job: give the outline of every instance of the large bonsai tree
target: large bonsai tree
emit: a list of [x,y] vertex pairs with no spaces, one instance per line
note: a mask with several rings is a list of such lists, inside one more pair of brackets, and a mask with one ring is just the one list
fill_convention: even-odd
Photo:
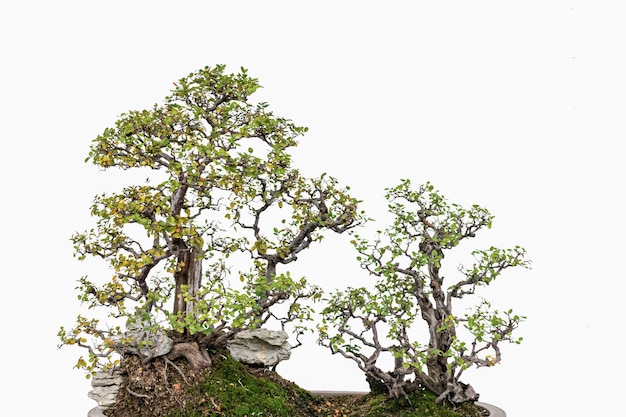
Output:
[[[320,342],[332,351],[354,361],[365,374],[373,390],[386,390],[393,397],[409,398],[408,394],[425,388],[436,394],[438,402],[446,400],[454,404],[477,400],[478,396],[471,386],[459,382],[463,371],[474,365],[478,367],[491,366],[501,361],[500,343],[505,342],[519,343],[522,339],[512,336],[522,318],[509,310],[502,312],[492,309],[488,301],[481,299],[472,311],[460,315],[453,310],[454,301],[474,294],[477,289],[490,284],[507,268],[528,265],[523,248],[501,249],[493,247],[472,252],[476,262],[469,268],[461,266],[455,276],[444,277],[441,269],[446,253],[484,228],[490,228],[493,216],[485,209],[477,205],[466,208],[450,203],[428,183],[413,190],[408,180],[403,180],[397,187],[389,189],[386,196],[394,222],[371,242],[355,234],[353,241],[361,266],[377,279],[373,286],[336,291],[328,300],[320,330]],[[384,371],[384,355],[392,357],[395,365],[392,371]]]
[[152,109],[125,113],[93,141],[87,160],[104,169],[149,169],[155,171],[143,185],[130,185],[118,193],[96,196],[90,213],[97,219],[95,228],[72,236],[76,255],[82,260],[89,256],[104,259],[111,272],[105,277],[79,279],[79,297],[90,309],[103,308],[106,313],[89,318],[79,315],[75,327],[58,331],[63,344],[84,346],[89,356],[79,358],[77,367],[93,372],[98,368],[107,368],[117,363],[119,351],[132,342],[123,327],[131,325],[154,334],[171,333],[184,345],[183,353],[195,366],[207,366],[201,355],[203,348],[222,344],[240,330],[257,327],[272,319],[298,326],[310,317],[311,309],[306,300],[320,297],[319,288],[309,285],[304,278],[292,278],[287,270],[280,271],[280,266],[292,263],[313,241],[321,240],[324,230],[342,233],[363,221],[356,202],[332,177],[306,178],[291,166],[289,151],[306,129],[273,114],[266,103],[253,103],[249,97],[260,87],[257,80],[248,76],[245,68],[236,74],[226,74],[224,66],[205,68],[178,81],[170,96]]

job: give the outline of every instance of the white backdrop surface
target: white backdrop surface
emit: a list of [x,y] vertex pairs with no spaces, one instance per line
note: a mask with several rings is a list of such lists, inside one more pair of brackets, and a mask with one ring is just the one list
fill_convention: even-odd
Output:
[[[305,173],[313,175],[326,171],[352,187],[373,217],[382,216],[383,189],[406,177],[417,183],[429,180],[453,201],[485,205],[496,217],[493,228],[476,241],[476,245],[524,245],[533,261],[533,270],[505,273],[489,291],[490,298],[529,317],[519,331],[526,338],[522,346],[505,346],[502,364],[466,375],[485,400],[504,408],[510,417],[610,415],[622,397],[624,364],[619,346],[624,320],[624,150],[626,95],[626,62],[624,12],[618,1],[478,1],[408,1],[370,2],[205,1],[5,2],[0,6],[0,111],[1,125],[0,204],[2,269],[0,415],[83,417],[96,404],[85,396],[90,387],[81,372],[72,369],[78,349],[56,349],[58,326],[71,324],[81,308],[73,289],[86,266],[72,259],[71,233],[90,227],[89,208],[93,195],[125,184],[125,175],[101,172],[83,162],[90,142],[123,111],[146,108],[163,99],[177,79],[206,65],[225,64],[233,71],[245,66],[265,87],[259,94],[275,112],[310,128],[294,157]],[[277,369],[286,377],[309,389],[363,390],[366,386],[356,366],[310,343]],[[312,280],[330,288],[364,279],[348,250],[342,236],[306,253],[298,267]]]

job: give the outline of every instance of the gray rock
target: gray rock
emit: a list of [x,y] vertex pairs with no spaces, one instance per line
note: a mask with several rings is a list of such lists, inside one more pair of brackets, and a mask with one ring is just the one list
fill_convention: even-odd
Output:
[[103,410],[108,408],[114,405],[117,394],[124,378],[119,372],[114,371],[112,372],[99,372],[94,376],[92,377],[91,384],[93,389],[88,392],[88,397],[96,401],[100,409]]
[[[129,353],[142,356],[146,358],[153,358],[166,355],[173,349],[173,340],[168,337],[159,327],[151,325],[148,321],[130,320],[127,324],[127,330],[123,334],[115,335],[110,337],[115,350],[121,353]],[[99,372],[92,379],[91,384],[93,389],[88,393],[88,397],[96,401],[98,406],[90,411],[90,416],[103,411],[115,404],[115,400],[120,387],[124,379],[117,369],[110,372]]]
[[291,350],[291,345],[287,342],[288,336],[284,331],[276,331],[264,329],[255,329],[253,330],[244,330],[236,334],[234,338],[228,342],[227,347],[232,357],[240,362],[253,365],[259,365],[267,367],[275,366],[280,362],[290,358]]
[[124,378],[119,372],[99,372],[94,376],[92,377],[91,382],[92,387],[94,387],[119,386],[123,382]]
[[94,409],[89,410],[88,415],[87,417],[105,417],[105,415],[102,410],[98,407],[92,408]]
[[135,322],[129,322],[127,325],[127,331],[122,334],[110,337],[114,344],[114,348],[119,352],[140,355],[144,357],[151,358],[167,355],[173,349],[173,340],[166,335],[163,331],[147,323]]

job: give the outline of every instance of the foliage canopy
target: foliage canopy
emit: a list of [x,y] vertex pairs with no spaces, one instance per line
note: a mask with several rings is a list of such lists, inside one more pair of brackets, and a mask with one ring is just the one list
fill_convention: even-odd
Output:
[[[72,236],[76,255],[82,260],[91,255],[106,260],[112,273],[107,282],[98,284],[87,277],[80,279],[79,298],[91,308],[106,307],[111,318],[125,318],[153,328],[165,327],[187,335],[204,334],[203,345],[222,343],[241,329],[258,327],[273,318],[283,323],[302,323],[310,318],[311,306],[302,301],[320,298],[320,289],[307,283],[304,278],[293,278],[288,271],[280,272],[278,266],[291,263],[327,230],[342,233],[365,220],[357,210],[357,202],[333,177],[305,178],[292,166],[288,149],[297,145],[296,138],[308,130],[273,114],[266,103],[252,103],[250,97],[259,87],[258,81],[248,76],[244,68],[237,74],[226,74],[224,65],[203,69],[180,80],[162,105],[155,105],[153,109],[123,113],[112,128],[108,128],[93,141],[87,161],[105,169],[113,167],[125,169],[148,167],[165,177],[160,183],[128,186],[117,194],[96,196],[91,212],[98,220],[95,228]],[[72,330],[62,328],[59,334],[63,344],[77,344],[89,350],[89,359],[80,358],[76,366],[90,370],[115,364],[116,341],[124,334],[122,326],[102,327],[99,320],[80,317]],[[239,264],[247,256],[249,269],[236,269],[232,259],[235,254]],[[279,316],[277,305],[289,303]],[[231,282],[233,277],[242,284],[237,286]]]

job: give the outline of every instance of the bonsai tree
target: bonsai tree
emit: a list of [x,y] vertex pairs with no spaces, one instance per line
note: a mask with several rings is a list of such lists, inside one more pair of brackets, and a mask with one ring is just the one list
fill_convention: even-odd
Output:
[[210,366],[204,348],[222,345],[242,329],[256,328],[273,319],[284,325],[292,323],[299,332],[311,313],[309,300],[321,297],[319,288],[308,284],[304,278],[294,278],[280,267],[292,262],[326,231],[341,233],[361,223],[364,219],[357,210],[357,201],[331,177],[305,178],[291,164],[289,152],[306,129],[273,114],[266,103],[253,103],[249,97],[260,87],[258,80],[249,77],[245,69],[236,74],[227,74],[224,66],[208,67],[179,80],[171,94],[151,109],[125,113],[93,141],[87,160],[102,169],[151,170],[150,178],[144,184],[128,186],[117,193],[97,195],[90,212],[98,220],[92,229],[73,235],[72,240],[77,258],[97,257],[108,264],[110,274],[95,279],[85,276],[79,280],[79,297],[89,308],[105,310],[91,317],[79,315],[73,329],[60,328],[61,345],[77,345],[86,349],[87,357],[80,356],[76,365],[92,373],[98,368],[107,369],[119,362],[119,354],[135,344],[133,352],[143,354],[145,362],[154,359],[143,347],[150,347],[151,339],[134,340],[124,326],[157,336],[169,333],[175,341],[171,356],[184,356],[196,367]]
[[[488,300],[480,299],[469,313],[457,314],[452,305],[461,298],[474,295],[476,290],[491,283],[508,267],[528,267],[524,248],[500,249],[495,247],[471,252],[476,262],[470,267],[459,266],[457,276],[445,278],[440,270],[446,254],[465,240],[474,237],[479,230],[491,227],[493,216],[485,209],[477,205],[466,208],[449,203],[429,182],[412,190],[410,180],[403,180],[397,187],[387,189],[388,208],[395,221],[371,242],[355,233],[352,242],[359,254],[357,258],[363,268],[378,279],[373,286],[336,291],[328,298],[321,325],[319,342],[332,351],[354,361],[365,374],[373,391],[387,391],[390,396],[409,399],[408,394],[426,388],[437,395],[437,402],[447,401],[456,404],[476,400],[478,396],[472,387],[459,381],[463,371],[474,365],[478,367],[493,366],[501,361],[501,342],[520,343],[521,339],[512,334],[523,318],[510,311],[493,310]],[[382,359],[385,355],[393,357],[394,367],[391,371],[383,370]]]

